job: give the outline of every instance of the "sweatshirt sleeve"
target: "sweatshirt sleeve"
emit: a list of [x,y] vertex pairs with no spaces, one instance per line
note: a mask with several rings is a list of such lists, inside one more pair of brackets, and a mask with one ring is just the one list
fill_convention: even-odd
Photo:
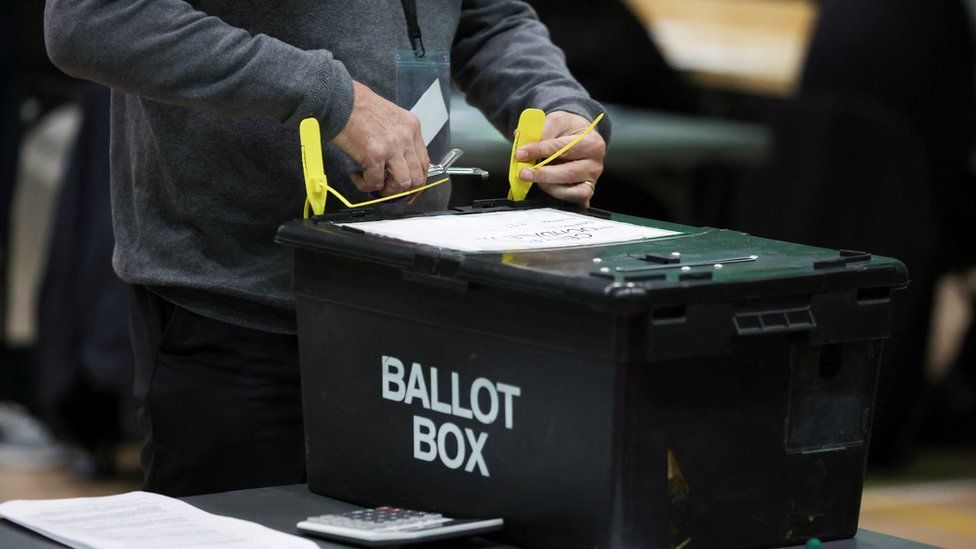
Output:
[[325,50],[303,50],[263,34],[254,35],[195,9],[184,0],[47,0],[45,12],[45,37],[48,53],[54,64],[69,75],[98,82],[128,93],[164,103],[217,111],[232,115],[267,116],[296,127],[303,118],[314,116],[322,122],[324,138],[330,139],[341,131],[348,119],[353,105],[353,82],[344,65]]
[[[534,107],[546,111],[563,110],[575,113],[592,120],[604,110],[569,73],[563,52],[551,42],[548,31],[529,5],[521,1],[463,0],[461,17],[452,50],[452,75],[458,87],[466,96],[467,101],[483,112],[504,135],[512,136],[522,109]],[[608,143],[610,135],[610,121],[606,118],[596,128]]]

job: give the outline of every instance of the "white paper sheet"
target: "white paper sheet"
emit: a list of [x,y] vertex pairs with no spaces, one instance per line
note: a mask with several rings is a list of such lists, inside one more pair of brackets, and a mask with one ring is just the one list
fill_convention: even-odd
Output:
[[445,100],[441,88],[440,80],[435,80],[410,111],[420,119],[421,129],[425,145],[429,145],[448,121],[449,117]]
[[160,549],[167,548],[230,549],[260,549],[271,547],[286,549],[314,549],[318,546],[310,540],[276,531],[248,521],[210,514],[184,502],[161,495],[143,492],[132,492],[124,494],[104,497],[45,500],[14,500],[0,504],[0,515],[9,520],[71,547],[82,549]]
[[348,223],[344,224],[374,235],[467,252],[497,252],[602,245],[676,235],[680,232],[622,223],[550,208],[411,218],[392,220]]

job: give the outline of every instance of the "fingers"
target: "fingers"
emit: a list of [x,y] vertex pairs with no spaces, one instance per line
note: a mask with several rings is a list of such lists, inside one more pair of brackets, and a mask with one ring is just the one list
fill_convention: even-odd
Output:
[[426,183],[427,174],[430,164],[430,160],[428,150],[423,138],[421,126],[419,118],[411,114],[416,121],[413,138],[413,149],[420,165],[421,172],[423,183]]
[[408,187],[401,190],[407,190],[421,186],[426,183],[426,174],[429,164],[429,160],[423,140],[420,119],[412,113],[404,111],[404,120],[400,128],[398,146],[405,161],[409,173],[408,178],[400,181],[408,183]]
[[594,193],[594,188],[586,183],[562,184],[555,184],[539,183],[540,188],[547,193],[558,199],[570,202],[581,204],[588,207],[591,199]]
[[[556,163],[533,169],[522,169],[519,175],[522,180],[536,182],[547,193],[561,200],[578,203],[588,207],[594,192],[594,184],[603,172],[603,163],[606,152],[606,143],[598,133],[592,131],[560,156]],[[521,146],[515,153],[516,160],[523,162],[533,162],[552,156],[575,139],[589,126],[590,122],[584,117],[564,111],[555,111],[548,114],[540,141]]]
[[429,157],[423,140],[420,122],[416,116],[374,93],[367,86],[354,82],[355,98],[352,113],[345,127],[332,141],[363,167],[363,174],[351,177],[355,185],[363,192],[379,191],[383,195],[391,195],[424,185],[429,164]]
[[366,166],[362,174],[357,173],[351,174],[354,185],[361,191],[366,193],[377,191],[383,188],[385,177],[384,163],[373,163]]
[[[569,135],[547,140],[543,140],[521,146],[516,152],[516,160],[525,162],[548,157],[556,152],[575,138],[573,135]],[[577,147],[583,143],[581,142]]]
[[419,187],[426,184],[429,159],[425,146],[422,150],[423,160],[419,158],[415,144],[411,144],[400,156],[380,150],[371,151],[373,158],[362,173],[354,172],[350,174],[351,180],[358,189],[363,192],[377,192],[383,196],[395,194]]
[[[524,145],[516,151],[516,160],[523,161],[541,160],[554,154],[576,138],[579,134],[571,134]],[[602,158],[605,154],[605,143],[600,135],[591,133],[587,135],[579,142],[562,155],[561,159],[573,160],[592,157]]]
[[571,161],[559,164],[552,164],[532,170],[527,168],[520,171],[520,176],[523,180],[537,182],[543,191],[558,199],[581,204],[588,207],[595,190],[593,186],[584,181],[595,183],[603,171],[603,163],[590,158],[581,160]]
[[426,181],[427,165],[423,163],[420,157],[418,157],[418,151],[413,147],[406,149],[404,156],[406,162],[409,169],[409,188],[415,188],[424,185]]
[[412,186],[412,182],[411,169],[403,154],[389,158],[387,164],[387,171],[389,175],[385,182],[383,188],[379,191],[381,195],[385,196],[409,190]]
[[362,172],[351,172],[349,175],[352,182],[356,188],[362,192],[367,193],[372,192],[372,191],[365,182]]
[[539,168],[533,169],[525,168],[520,171],[519,177],[524,180],[540,183],[560,184],[577,183],[584,181],[596,181],[603,172],[603,163],[589,158],[557,164],[552,164]]

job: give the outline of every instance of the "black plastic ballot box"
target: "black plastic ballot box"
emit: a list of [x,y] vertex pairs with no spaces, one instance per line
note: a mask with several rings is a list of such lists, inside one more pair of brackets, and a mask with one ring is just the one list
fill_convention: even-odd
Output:
[[[276,240],[295,249],[295,284],[310,490],[366,506],[396,505],[461,517],[504,517],[506,525],[499,539],[532,547],[717,547],[776,546],[853,536],[856,531],[878,366],[889,325],[892,291],[908,284],[906,268],[894,259],[762,239],[735,231],[690,227],[591,210],[579,212],[588,223],[606,219],[678,233],[642,241],[593,246],[579,233],[574,247],[525,251],[465,252],[372,234],[354,223],[379,219],[374,211],[355,210],[282,225]],[[423,216],[468,216],[554,206],[498,200]]]

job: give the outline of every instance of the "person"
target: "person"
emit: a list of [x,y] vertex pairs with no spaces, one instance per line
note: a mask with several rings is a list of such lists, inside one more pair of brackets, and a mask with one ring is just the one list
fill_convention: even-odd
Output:
[[[143,452],[146,489],[175,496],[301,482],[304,474],[304,445],[290,251],[272,243],[277,225],[301,213],[304,196],[297,127],[306,116],[320,120],[329,180],[345,194],[376,192],[386,196],[426,184],[428,158],[417,117],[395,103],[395,50],[450,51],[451,77],[462,93],[506,135],[513,134],[521,110],[534,106],[547,112],[542,141],[518,151],[519,160],[549,156],[604,111],[569,74],[562,55],[528,5],[517,1],[468,0],[452,2],[389,0],[269,3],[253,1],[177,0],[47,0],[45,16],[46,43],[51,60],[66,73],[112,87],[111,180],[115,237],[114,269],[132,287],[131,332],[136,360],[136,392],[143,402],[140,420],[146,441]],[[564,156],[564,161],[524,174],[552,197],[587,205],[602,169],[610,125],[604,122]],[[428,189],[409,208],[432,211],[447,206],[448,189]],[[349,334],[348,339],[370,345],[380,334]]]
[[969,17],[961,0],[908,0],[904,2],[823,0],[796,96],[778,110],[773,125],[775,147],[768,165],[731,192],[714,195],[731,213],[728,218],[708,221],[758,235],[826,247],[864,250],[902,260],[911,276],[911,286],[894,294],[890,338],[882,355],[871,430],[869,458],[872,469],[895,470],[909,464],[931,401],[925,367],[937,281],[945,273],[970,267],[976,260],[976,242],[967,223],[976,192],[971,171],[976,100],[973,72],[976,57]]

